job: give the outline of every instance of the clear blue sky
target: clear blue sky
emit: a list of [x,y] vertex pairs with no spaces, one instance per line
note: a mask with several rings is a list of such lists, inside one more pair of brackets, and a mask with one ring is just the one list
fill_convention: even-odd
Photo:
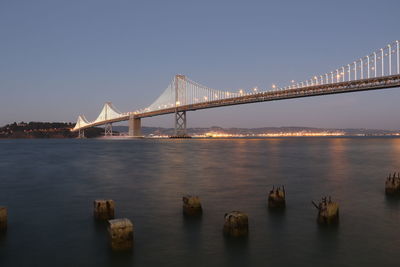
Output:
[[[89,119],[94,119],[105,101],[111,101],[122,111],[131,111],[147,106],[161,94],[176,73],[181,73],[200,83],[216,89],[236,90],[240,88],[270,88],[272,83],[283,84],[293,79],[299,81],[320,73],[331,71],[391,42],[400,38],[400,0],[295,1],[205,1],[169,1],[67,0],[63,1],[51,0],[0,0],[0,125],[16,121],[74,121],[81,112]],[[225,127],[304,126],[345,128],[354,127],[400,129],[400,88],[395,89],[236,106],[188,113],[188,127],[217,125]],[[170,115],[143,120],[143,125],[172,127],[174,122]]]

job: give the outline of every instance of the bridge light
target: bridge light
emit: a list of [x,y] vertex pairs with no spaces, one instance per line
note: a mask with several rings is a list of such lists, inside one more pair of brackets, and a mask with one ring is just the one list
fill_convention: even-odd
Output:
[[203,99],[208,100],[208,97],[206,96],[203,97],[205,98]]
[[276,85],[274,84],[272,84],[272,88],[275,89],[276,87]]
[[243,90],[241,89],[240,88],[239,92],[242,96],[243,93]]
[[253,87],[254,92],[258,92],[256,91],[258,90],[256,86],[254,89]]
[[176,101],[176,106],[179,106],[180,105],[180,101]]

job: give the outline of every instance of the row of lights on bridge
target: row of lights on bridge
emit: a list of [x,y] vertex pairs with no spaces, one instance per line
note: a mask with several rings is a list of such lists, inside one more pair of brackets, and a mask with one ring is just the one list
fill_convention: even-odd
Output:
[[[358,78],[364,79],[364,70],[367,66],[366,73],[367,79],[372,76],[377,77],[378,66],[377,65],[378,59],[382,63],[380,67],[381,71],[380,75],[384,77],[385,73],[384,57],[389,56],[388,66],[387,70],[389,75],[392,75],[392,54],[397,54],[397,74],[400,74],[400,61],[399,57],[400,53],[400,46],[399,41],[396,41],[394,46],[390,44],[384,48],[380,49],[379,52],[375,52],[338,69],[329,73],[323,75],[315,76],[311,79],[303,82],[296,82],[292,80],[290,85],[282,88],[273,83],[271,87],[273,91],[278,90],[283,90],[325,84],[354,80]],[[213,93],[208,92],[211,97],[205,96],[194,99],[194,103],[202,103],[199,101],[209,101],[221,99],[225,99],[231,97],[241,96],[260,93],[262,91],[255,87],[249,91],[239,89],[237,93],[216,91]],[[158,106],[159,109],[182,105],[180,101],[176,101],[175,103],[166,104]],[[147,111],[151,111],[151,109],[147,108],[137,112]]]

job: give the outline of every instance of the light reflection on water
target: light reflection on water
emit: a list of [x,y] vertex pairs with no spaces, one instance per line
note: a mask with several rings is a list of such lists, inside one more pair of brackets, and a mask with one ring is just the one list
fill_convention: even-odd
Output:
[[[251,266],[271,265],[292,266],[387,266],[399,264],[398,249],[400,245],[400,200],[386,198],[383,192],[384,180],[389,172],[400,171],[400,138],[271,138],[267,139],[141,140],[0,140],[0,205],[9,206],[9,232],[0,238],[0,266]],[[105,226],[94,222],[92,216],[92,201],[97,198],[113,198],[117,203],[117,217],[129,217],[135,224],[135,246],[132,253],[112,253],[108,248]],[[222,236],[223,214],[232,210],[241,210],[249,214],[250,232],[247,240],[230,240]],[[316,211],[310,200],[316,200],[325,195],[330,195],[340,203],[340,224],[336,227],[319,227],[316,223]],[[287,207],[284,213],[270,213],[266,207],[266,195],[271,186],[285,184],[287,192]],[[205,212],[200,220],[187,220],[182,215],[181,196],[187,193],[199,194]]]

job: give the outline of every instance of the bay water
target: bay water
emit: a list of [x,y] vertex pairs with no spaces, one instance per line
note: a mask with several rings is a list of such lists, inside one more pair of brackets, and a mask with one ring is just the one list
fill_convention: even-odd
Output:
[[[299,138],[231,139],[160,139],[114,140],[96,139],[0,140],[0,206],[7,206],[9,211],[9,227],[6,234],[0,236],[0,266],[245,266],[400,266],[400,200],[384,197],[384,180],[390,172],[400,171],[400,138],[370,137],[306,137]],[[134,249],[129,252],[114,252],[109,248],[107,225],[93,220],[93,203],[94,199],[113,199],[116,203],[116,218],[130,218],[134,225]],[[222,233],[224,214],[233,210],[241,210],[249,215],[249,235],[247,239],[226,239]],[[320,227],[316,221],[317,211],[310,202],[319,200],[324,196],[329,196],[340,204],[340,223],[335,227]],[[284,213],[269,212],[266,205],[267,193],[275,185],[285,185],[287,206]],[[199,195],[203,206],[203,216],[196,220],[185,219],[182,214],[182,196],[186,194]]]

